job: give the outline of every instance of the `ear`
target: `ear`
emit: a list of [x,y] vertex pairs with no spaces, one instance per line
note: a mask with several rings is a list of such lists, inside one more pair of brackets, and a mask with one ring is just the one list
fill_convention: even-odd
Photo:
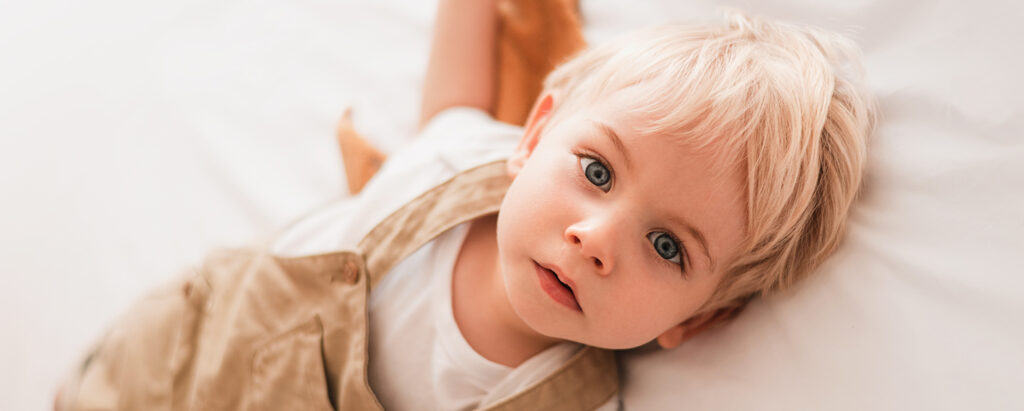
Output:
[[742,306],[728,306],[714,311],[706,312],[690,318],[682,323],[668,329],[656,338],[659,345],[664,349],[668,349],[673,348],[690,339],[708,329],[726,322],[736,316],[742,308]]
[[552,110],[555,102],[555,93],[548,91],[539,97],[531,111],[524,129],[524,133],[515,151],[507,162],[507,171],[510,177],[514,179],[525,164],[526,160],[530,156],[541,138],[541,134],[550,119]]

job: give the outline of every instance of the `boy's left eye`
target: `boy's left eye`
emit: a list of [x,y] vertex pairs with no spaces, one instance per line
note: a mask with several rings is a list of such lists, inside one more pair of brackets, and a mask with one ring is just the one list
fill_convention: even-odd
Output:
[[610,191],[612,180],[612,175],[610,169],[601,162],[593,158],[581,156],[579,160],[580,165],[588,181],[596,186],[603,191],[606,192]]
[[671,235],[666,232],[660,231],[656,231],[648,234],[647,236],[654,248],[661,258],[680,265],[682,264],[680,248],[676,239]]

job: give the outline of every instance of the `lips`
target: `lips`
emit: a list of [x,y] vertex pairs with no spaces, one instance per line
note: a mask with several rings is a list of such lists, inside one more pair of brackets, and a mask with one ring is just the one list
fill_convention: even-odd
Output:
[[575,311],[582,312],[577,300],[575,294],[571,281],[566,278],[567,283],[562,281],[558,273],[539,264],[534,262],[539,282],[541,287],[554,301]]

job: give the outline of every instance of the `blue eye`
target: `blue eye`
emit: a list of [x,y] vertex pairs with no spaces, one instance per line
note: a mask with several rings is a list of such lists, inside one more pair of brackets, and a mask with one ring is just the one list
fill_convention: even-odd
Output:
[[657,231],[650,233],[647,237],[660,257],[676,264],[682,265],[681,254],[678,242],[669,233]]
[[612,177],[611,172],[603,163],[593,158],[580,156],[580,165],[588,181],[596,186],[604,192],[608,192],[611,187],[611,181]]

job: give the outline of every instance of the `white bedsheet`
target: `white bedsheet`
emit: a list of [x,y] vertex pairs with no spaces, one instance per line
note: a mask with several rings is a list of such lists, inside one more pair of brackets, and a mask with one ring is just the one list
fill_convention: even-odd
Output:
[[[0,410],[47,409],[59,378],[112,318],[147,290],[169,278],[214,246],[248,243],[266,237],[303,212],[344,194],[345,186],[333,133],[341,109],[353,106],[356,125],[388,152],[404,142],[414,128],[435,2],[294,0],[134,2],[125,0],[47,1],[5,4],[0,13],[0,309]],[[883,121],[874,143],[865,196],[854,210],[847,242],[817,276],[792,293],[753,304],[737,321],[670,352],[634,353],[625,360],[624,400],[629,409],[1024,409],[1024,349],[1024,271],[1018,262],[1024,254],[1024,106],[1020,47],[1022,9],[1014,2],[946,2],[861,0],[842,3],[776,0],[733,4],[753,12],[853,32],[864,49],[871,86],[880,96]],[[595,43],[632,26],[672,20],[715,18],[718,2],[582,0],[587,37]]]

